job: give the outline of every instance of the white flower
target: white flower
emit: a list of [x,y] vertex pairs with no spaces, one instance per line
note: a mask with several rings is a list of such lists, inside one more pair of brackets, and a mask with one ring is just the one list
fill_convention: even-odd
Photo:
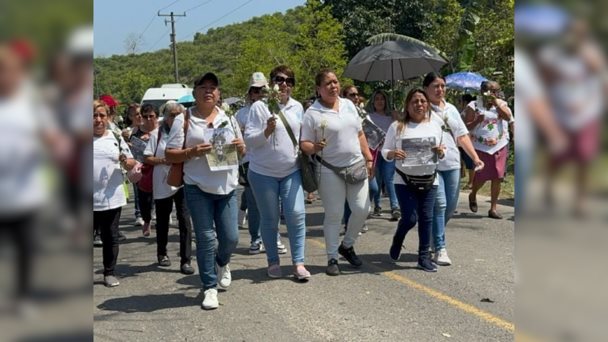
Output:
[[274,84],[273,89],[275,92],[279,92],[279,90],[280,90],[278,85],[276,84]]

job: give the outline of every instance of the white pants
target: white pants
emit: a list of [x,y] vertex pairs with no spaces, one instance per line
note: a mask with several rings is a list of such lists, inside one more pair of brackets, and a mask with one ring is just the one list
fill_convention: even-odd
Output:
[[342,219],[344,212],[344,204],[347,200],[352,213],[348,223],[348,228],[342,242],[347,249],[355,244],[358,234],[362,228],[369,212],[369,204],[368,181],[367,179],[357,184],[348,184],[332,171],[323,166],[319,166],[322,168],[319,181],[319,187],[318,191],[322,201],[325,213],[323,226],[328,260],[333,258],[338,260],[339,233]]

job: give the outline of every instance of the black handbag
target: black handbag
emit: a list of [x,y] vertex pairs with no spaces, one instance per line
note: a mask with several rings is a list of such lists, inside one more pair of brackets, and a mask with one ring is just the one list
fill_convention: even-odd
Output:
[[248,178],[247,175],[249,167],[249,162],[246,162],[238,165],[238,172],[239,176],[238,181],[239,184],[245,186],[249,186]]
[[301,176],[302,180],[302,186],[305,191],[310,193],[316,191],[318,188],[318,183],[315,170],[316,166],[309,156],[302,152],[300,149],[290,125],[289,124],[280,110],[279,112],[279,116],[283,123],[286,128],[287,132],[291,139],[293,144],[298,150],[297,159],[297,163],[300,169]]

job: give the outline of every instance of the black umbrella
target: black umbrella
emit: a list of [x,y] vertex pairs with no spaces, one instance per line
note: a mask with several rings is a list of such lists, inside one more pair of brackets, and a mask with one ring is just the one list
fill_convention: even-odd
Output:
[[420,76],[432,71],[438,71],[444,65],[448,63],[435,48],[419,40],[407,36],[390,34],[383,34],[370,38],[370,42],[378,39],[390,39],[367,47],[358,52],[352,59],[347,66],[343,76],[362,81],[384,81],[405,80]]

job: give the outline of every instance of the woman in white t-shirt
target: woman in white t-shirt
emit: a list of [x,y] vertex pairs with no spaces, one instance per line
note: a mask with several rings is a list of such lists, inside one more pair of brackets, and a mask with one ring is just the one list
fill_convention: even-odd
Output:
[[150,132],[150,137],[144,153],[146,164],[154,166],[152,188],[156,211],[156,228],[157,258],[159,265],[167,267],[171,265],[167,250],[170,216],[175,202],[176,216],[178,221],[180,252],[180,272],[187,275],[195,273],[190,263],[192,244],[191,238],[192,234],[192,225],[189,211],[185,203],[183,187],[173,187],[166,182],[171,164],[165,159],[165,150],[170,131],[175,118],[186,110],[183,106],[174,101],[169,101],[161,108],[162,122],[158,128]]
[[[395,261],[399,260],[405,237],[409,230],[418,224],[419,245],[418,252],[418,268],[428,272],[437,272],[437,266],[432,262],[430,253],[433,213],[439,181],[436,176],[428,176],[428,187],[423,189],[406,184],[403,175],[416,176],[435,175],[437,168],[437,158],[442,159],[445,153],[445,147],[442,143],[442,128],[436,121],[431,119],[428,96],[422,89],[413,89],[407,95],[405,101],[405,114],[391,125],[387,133],[381,156],[390,161],[396,160],[395,188],[401,211],[401,218],[398,223],[389,252],[391,259]],[[419,145],[415,149],[410,147],[402,148],[404,144],[411,145]]]
[[456,107],[444,100],[445,94],[446,80],[440,75],[432,71],[424,77],[423,84],[424,90],[430,102],[431,119],[436,121],[442,127],[443,133],[442,140],[446,147],[445,158],[439,161],[437,175],[439,183],[434,211],[433,228],[434,263],[443,266],[451,265],[451,261],[448,255],[445,243],[445,228],[457,205],[460,192],[460,174],[461,160],[458,146],[459,144],[471,158],[476,167],[481,168],[483,164],[476,153],[469,136],[468,131]]
[[[186,200],[191,216],[196,239],[197,262],[204,293],[203,309],[218,309],[217,287],[226,288],[231,284],[231,275],[229,265],[231,255],[238,243],[238,208],[236,194],[238,183],[238,163],[222,162],[224,158],[232,157],[221,153],[232,148],[228,145],[234,145],[241,156],[245,153],[245,146],[236,120],[227,116],[217,105],[220,98],[219,80],[215,74],[209,72],[198,78],[194,83],[193,93],[196,102],[185,114],[176,117],[169,135],[165,152],[167,161],[174,163],[184,162],[183,170],[184,191]],[[183,124],[187,119],[187,133]]]
[[124,178],[122,168],[129,170],[136,165],[127,144],[120,135],[114,133],[108,129],[109,109],[105,103],[95,100],[93,104],[93,127],[94,131],[93,152],[93,181],[94,189],[93,196],[94,228],[100,232],[103,245],[104,283],[109,287],[119,286],[119,282],[114,273],[114,269],[116,264],[119,250],[118,241],[118,230],[122,206],[127,204],[126,196],[123,188]]
[[[364,163],[369,176],[373,175],[373,159],[363,132],[360,118],[353,102],[340,97],[340,83],[333,71],[325,69],[317,74],[315,80],[320,98],[304,113],[300,143],[301,150],[308,155],[316,154],[316,159],[320,158],[334,168],[340,169]],[[368,178],[354,184],[347,182],[333,170],[319,163],[319,194],[322,200],[325,213],[324,222],[324,231],[328,260],[327,275],[339,275],[338,253],[347,259],[352,266],[359,267],[363,264],[355,253],[353,247],[369,211]],[[345,234],[343,241],[339,243],[339,233],[345,199],[352,212],[349,222],[349,227]]]

